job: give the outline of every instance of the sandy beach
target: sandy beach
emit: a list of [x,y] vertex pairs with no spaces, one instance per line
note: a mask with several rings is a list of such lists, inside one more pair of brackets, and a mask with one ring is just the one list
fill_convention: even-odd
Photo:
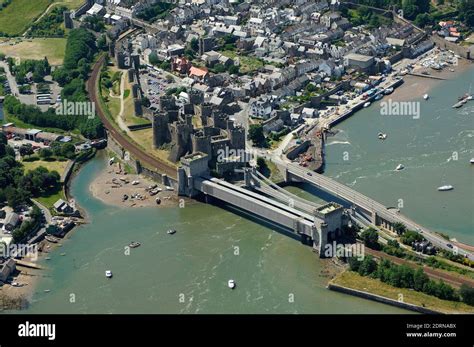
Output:
[[[395,90],[389,97],[394,101],[405,101],[422,98],[424,94],[429,94],[429,91],[434,87],[443,83],[445,81],[431,78],[414,76],[410,75],[403,76],[404,84]],[[442,78],[447,80],[456,78],[460,74],[467,69],[473,66],[473,63],[465,59],[459,59],[459,62],[457,66],[451,66],[439,71],[417,65],[416,64],[413,72],[418,73],[429,72],[431,76]],[[454,71],[450,71],[451,67]]]
[[[93,181],[90,186],[90,190],[93,196],[106,204],[123,207],[131,207],[135,208],[142,207],[177,207],[183,198],[177,196],[176,191],[168,191],[164,185],[158,184],[152,180],[141,175],[131,174],[127,174],[122,171],[118,163],[114,163],[102,171]],[[162,190],[155,195],[151,195],[147,188],[155,185]],[[160,204],[156,203],[159,198]],[[125,195],[128,198],[124,199]],[[191,202],[191,200],[185,202]]]

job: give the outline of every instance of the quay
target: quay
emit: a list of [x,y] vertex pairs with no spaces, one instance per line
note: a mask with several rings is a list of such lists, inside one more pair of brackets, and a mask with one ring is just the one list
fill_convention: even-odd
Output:
[[425,78],[429,78],[439,80],[446,80],[446,79],[441,77],[429,75],[427,75],[419,73],[408,72],[407,74],[413,76]]

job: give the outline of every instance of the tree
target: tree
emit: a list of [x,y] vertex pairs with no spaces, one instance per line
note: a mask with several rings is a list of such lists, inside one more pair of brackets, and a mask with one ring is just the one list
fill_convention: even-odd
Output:
[[403,223],[399,222],[395,222],[393,225],[393,228],[398,235],[400,235],[404,233],[407,230],[405,225]]
[[239,74],[240,72],[240,71],[239,67],[235,65],[231,65],[228,70],[229,73],[232,74]]
[[226,67],[222,64],[216,64],[214,67],[215,72],[218,73],[222,73],[226,71]]
[[380,247],[379,243],[378,242],[378,234],[376,230],[372,228],[367,229],[361,233],[361,238],[366,246],[373,249],[379,249]]
[[39,156],[44,159],[46,159],[50,158],[53,154],[52,150],[48,148],[43,148],[39,150]]
[[402,243],[406,244],[411,246],[414,242],[421,241],[424,239],[420,234],[416,232],[411,230],[407,230],[401,237],[400,239]]
[[263,131],[263,126],[260,124],[251,124],[249,128],[249,135],[248,133],[249,138],[255,145],[260,146],[264,146],[266,142],[266,140]]
[[460,296],[461,294],[462,301],[469,305],[474,306],[474,288],[465,284],[463,284],[460,288]]
[[193,51],[198,52],[199,50],[199,42],[197,38],[193,38],[190,42],[190,47]]
[[20,145],[19,152],[22,157],[25,156],[32,155],[34,152],[31,144],[27,143],[27,144]]
[[152,65],[157,65],[161,64],[161,62],[156,52],[152,52],[148,57],[149,63]]
[[414,283],[414,289],[417,291],[423,291],[424,286],[429,282],[429,278],[428,277],[424,272],[422,268],[418,268],[415,272],[413,277]]
[[363,276],[367,276],[372,274],[373,273],[377,270],[377,264],[373,258],[372,256],[366,256],[362,261],[358,269],[358,273]]

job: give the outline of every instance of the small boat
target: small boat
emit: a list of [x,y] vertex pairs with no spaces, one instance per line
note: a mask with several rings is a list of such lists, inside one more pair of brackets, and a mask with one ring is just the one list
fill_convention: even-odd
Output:
[[394,170],[399,171],[404,169],[404,166],[401,164],[399,164],[396,168],[396,169]]
[[437,190],[440,191],[449,191],[454,189],[455,188],[451,185],[445,185],[438,187]]
[[387,138],[387,134],[383,133],[379,132],[381,133],[378,133],[378,138],[382,140],[385,140]]
[[59,242],[57,241],[59,240],[54,237],[50,235],[46,235],[48,236],[45,236],[45,239],[50,242],[55,243]]
[[48,293],[52,290],[48,289],[45,289],[44,292],[46,293]]
[[473,164],[474,164],[474,158],[472,158],[471,160],[470,158],[470,163]]
[[105,276],[108,278],[112,278],[113,276],[112,271],[108,270],[106,271],[105,272]]
[[17,282],[12,282],[11,286],[12,285],[14,287],[20,287],[21,285]]
[[114,158],[113,157],[109,159],[109,165],[110,165],[114,163]]
[[170,186],[166,186],[165,188],[167,189],[165,190],[172,191],[174,190],[174,188]]
[[172,229],[169,229],[167,232],[167,234],[171,235],[176,233],[176,230]]
[[156,204],[159,204],[157,205],[161,204],[161,199],[160,198],[156,198],[155,200]]
[[368,102],[364,103],[363,107],[366,108],[370,106],[371,102]]
[[423,96],[424,100],[428,100],[429,99],[429,95],[428,94],[424,94]]
[[379,100],[383,98],[383,94],[380,93],[376,95],[374,99],[374,100],[378,101],[376,100]]
[[384,91],[384,94],[387,95],[391,94],[392,93],[394,89],[393,87],[388,87],[390,88],[386,88]]
[[231,278],[228,282],[228,286],[230,289],[234,289],[236,285],[235,281],[232,279]]
[[134,185],[138,185],[140,182],[138,180],[134,180],[134,182],[133,180],[131,184]]
[[131,242],[129,245],[130,248],[136,248],[140,246],[141,244],[138,242]]

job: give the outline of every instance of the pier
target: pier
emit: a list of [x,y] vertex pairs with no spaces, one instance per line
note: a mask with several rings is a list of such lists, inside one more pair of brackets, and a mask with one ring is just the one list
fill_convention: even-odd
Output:
[[425,78],[428,78],[438,80],[446,80],[446,79],[441,77],[429,75],[427,75],[419,73],[408,72],[407,74],[413,76]]

